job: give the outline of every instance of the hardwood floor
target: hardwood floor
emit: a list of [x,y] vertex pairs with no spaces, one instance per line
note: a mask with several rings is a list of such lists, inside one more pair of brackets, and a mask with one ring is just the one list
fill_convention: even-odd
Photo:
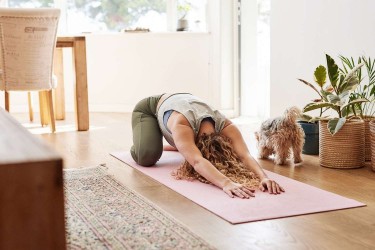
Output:
[[[375,173],[371,169],[369,165],[365,168],[349,170],[337,170],[324,168],[319,166],[317,156],[305,156],[302,164],[294,166],[276,166],[271,161],[259,160],[260,164],[266,169],[308,184],[367,204],[367,207],[350,209],[256,222],[232,225],[166,187],[110,156],[109,152],[115,151],[128,150],[132,143],[130,120],[130,114],[108,113],[90,113],[90,130],[85,132],[75,132],[73,114],[68,114],[66,121],[56,121],[56,134],[50,134],[48,127],[41,129],[37,120],[32,124],[27,124],[28,115],[14,115],[17,119],[53,147],[63,156],[65,168],[81,168],[106,163],[110,170],[124,184],[137,192],[170,214],[215,247],[219,249],[364,249],[375,249]],[[247,140],[255,141],[252,135],[257,123],[239,125]],[[255,152],[253,143],[250,151]]]

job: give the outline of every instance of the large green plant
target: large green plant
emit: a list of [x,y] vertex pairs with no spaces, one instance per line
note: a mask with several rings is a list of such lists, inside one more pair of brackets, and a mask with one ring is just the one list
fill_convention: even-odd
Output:
[[[356,98],[351,95],[358,86],[360,82],[358,78],[357,71],[365,64],[360,63],[347,72],[339,68],[332,57],[326,54],[326,58],[327,68],[321,65],[317,68],[318,72],[314,74],[317,82],[321,88],[320,91],[316,89],[321,98],[314,102],[308,103],[303,109],[303,113],[308,112],[313,110],[320,109],[321,111],[319,116],[314,119],[319,120],[328,120],[328,130],[333,135],[339,131],[348,119],[350,117],[354,117],[348,110],[353,110],[353,106],[359,103],[368,102],[367,98]],[[337,115],[337,117],[322,117],[323,110],[333,110]],[[329,81],[328,86],[325,86],[325,82],[327,74]],[[313,85],[304,80],[305,84],[313,86]]]

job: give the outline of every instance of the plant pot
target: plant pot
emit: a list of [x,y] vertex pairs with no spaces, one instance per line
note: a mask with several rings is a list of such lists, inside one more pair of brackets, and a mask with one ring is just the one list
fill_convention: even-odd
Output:
[[370,116],[366,116],[365,118],[364,116],[365,128],[365,161],[372,161],[371,158],[371,145],[370,128],[370,121],[375,119],[375,117]]
[[311,123],[302,121],[298,121],[298,122],[301,126],[305,134],[305,143],[304,143],[302,152],[303,154],[312,155],[318,155],[319,153],[319,124],[317,123]]
[[179,19],[177,23],[177,31],[188,31],[189,27],[189,23],[187,19]]
[[344,169],[359,168],[365,166],[365,129],[363,120],[352,120],[346,122],[342,128],[334,135],[331,135],[327,127],[327,121],[319,121],[319,139],[320,143],[319,152],[319,157],[320,165],[324,167]]
[[375,120],[371,120],[369,123],[370,138],[371,152],[371,162],[372,170],[375,171]]

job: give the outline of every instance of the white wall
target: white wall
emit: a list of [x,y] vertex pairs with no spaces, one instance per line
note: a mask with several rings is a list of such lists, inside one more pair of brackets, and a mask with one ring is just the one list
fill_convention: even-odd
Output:
[[143,34],[91,35],[87,37],[87,55],[90,109],[97,111],[129,112],[139,100],[150,95],[154,95],[169,92],[191,92],[205,99],[212,101],[209,83],[209,35],[205,33],[141,33]]
[[296,78],[302,78],[313,82],[313,72],[317,66],[321,64],[325,66],[325,53],[330,54],[339,63],[338,55],[357,57],[363,55],[375,57],[375,35],[374,31],[375,17],[374,13],[375,7],[375,1],[371,0],[280,0],[271,2],[271,41],[270,112],[270,116],[280,115],[287,106],[296,105],[302,108],[309,100],[317,98],[314,92],[309,88],[296,80]]

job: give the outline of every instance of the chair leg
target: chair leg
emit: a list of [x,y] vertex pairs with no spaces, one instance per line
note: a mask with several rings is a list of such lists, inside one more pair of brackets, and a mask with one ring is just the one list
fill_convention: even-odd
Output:
[[6,111],[8,111],[9,113],[10,108],[9,103],[10,99],[9,92],[7,91],[5,91],[5,107]]
[[39,91],[39,97],[40,115],[41,125],[43,126],[48,124],[47,112],[46,108],[46,104],[45,91]]
[[48,114],[49,122],[51,128],[51,132],[54,133],[56,131],[55,122],[55,118],[53,105],[52,90],[49,90],[45,92],[47,101]]
[[28,92],[28,98],[29,114],[30,122],[33,122],[33,110],[32,101],[32,97],[30,92]]

